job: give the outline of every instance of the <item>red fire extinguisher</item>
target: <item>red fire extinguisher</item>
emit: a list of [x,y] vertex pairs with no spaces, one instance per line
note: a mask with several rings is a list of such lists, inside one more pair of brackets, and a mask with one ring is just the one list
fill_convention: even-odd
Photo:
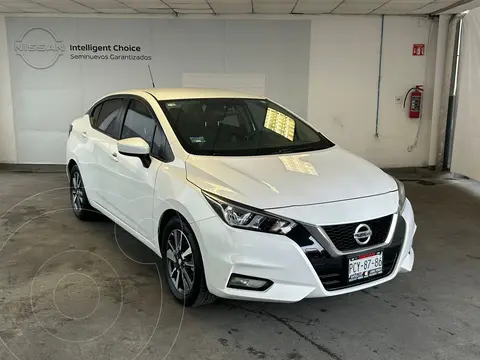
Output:
[[412,119],[416,119],[420,118],[421,109],[423,92],[423,85],[416,85],[416,86],[408,90],[404,100],[404,108],[408,96],[410,100],[409,111],[409,118]]

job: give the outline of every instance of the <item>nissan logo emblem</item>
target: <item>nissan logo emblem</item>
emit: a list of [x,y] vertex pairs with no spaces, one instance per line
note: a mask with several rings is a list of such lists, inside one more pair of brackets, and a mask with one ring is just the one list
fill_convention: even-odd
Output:
[[367,245],[370,240],[372,235],[372,231],[370,227],[366,224],[362,224],[358,225],[354,232],[353,236],[358,245]]
[[59,40],[55,34],[47,28],[38,27],[34,27],[25,31],[20,37],[19,41],[15,42],[14,46],[16,54],[22,58],[26,64],[36,69],[46,69],[54,65],[63,54],[65,50],[65,46],[63,41]]

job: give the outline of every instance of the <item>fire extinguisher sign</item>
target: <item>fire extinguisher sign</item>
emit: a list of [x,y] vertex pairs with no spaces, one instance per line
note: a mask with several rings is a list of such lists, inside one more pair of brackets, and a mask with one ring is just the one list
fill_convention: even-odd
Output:
[[412,53],[413,56],[424,56],[425,46],[425,44],[413,44],[413,48]]

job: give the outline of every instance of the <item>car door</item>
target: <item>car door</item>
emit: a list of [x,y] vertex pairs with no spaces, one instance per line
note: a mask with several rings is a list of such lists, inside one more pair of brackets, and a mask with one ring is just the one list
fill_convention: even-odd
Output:
[[118,211],[115,207],[115,199],[119,193],[115,187],[118,158],[117,143],[121,133],[122,117],[124,110],[125,100],[120,97],[112,97],[102,102],[101,110],[98,112],[98,117],[93,125],[93,129],[89,135],[89,139],[92,143],[92,154],[93,163],[90,167],[95,178],[94,183],[96,188],[95,195],[95,202],[113,215],[117,216]]
[[101,102],[92,107],[92,109],[87,114],[89,118],[89,123],[80,122],[79,131],[78,143],[75,147],[74,152],[78,162],[82,176],[84,185],[88,195],[89,201],[95,203],[97,202],[97,190],[98,186],[96,172],[94,151],[93,153],[94,144],[92,140],[95,136],[96,131],[94,127],[103,104],[103,102]]
[[128,105],[122,130],[121,139],[136,137],[142,138],[150,145],[151,153],[151,163],[147,168],[139,158],[118,154],[118,172],[117,177],[122,180],[116,182],[122,197],[118,203],[122,220],[144,239],[140,239],[148,242],[154,247],[154,233],[158,219],[153,219],[152,214],[154,202],[154,189],[158,169],[172,156],[171,151],[161,127],[149,104],[141,98],[132,98]]

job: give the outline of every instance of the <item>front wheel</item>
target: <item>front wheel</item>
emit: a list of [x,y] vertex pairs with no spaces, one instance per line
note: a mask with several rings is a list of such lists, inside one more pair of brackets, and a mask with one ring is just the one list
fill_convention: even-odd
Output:
[[199,247],[194,234],[189,225],[183,219],[178,216],[170,219],[165,227],[162,236],[162,248],[164,271],[170,292],[175,298],[179,302],[188,307],[202,306],[213,302],[217,298],[207,290],[202,259]]

